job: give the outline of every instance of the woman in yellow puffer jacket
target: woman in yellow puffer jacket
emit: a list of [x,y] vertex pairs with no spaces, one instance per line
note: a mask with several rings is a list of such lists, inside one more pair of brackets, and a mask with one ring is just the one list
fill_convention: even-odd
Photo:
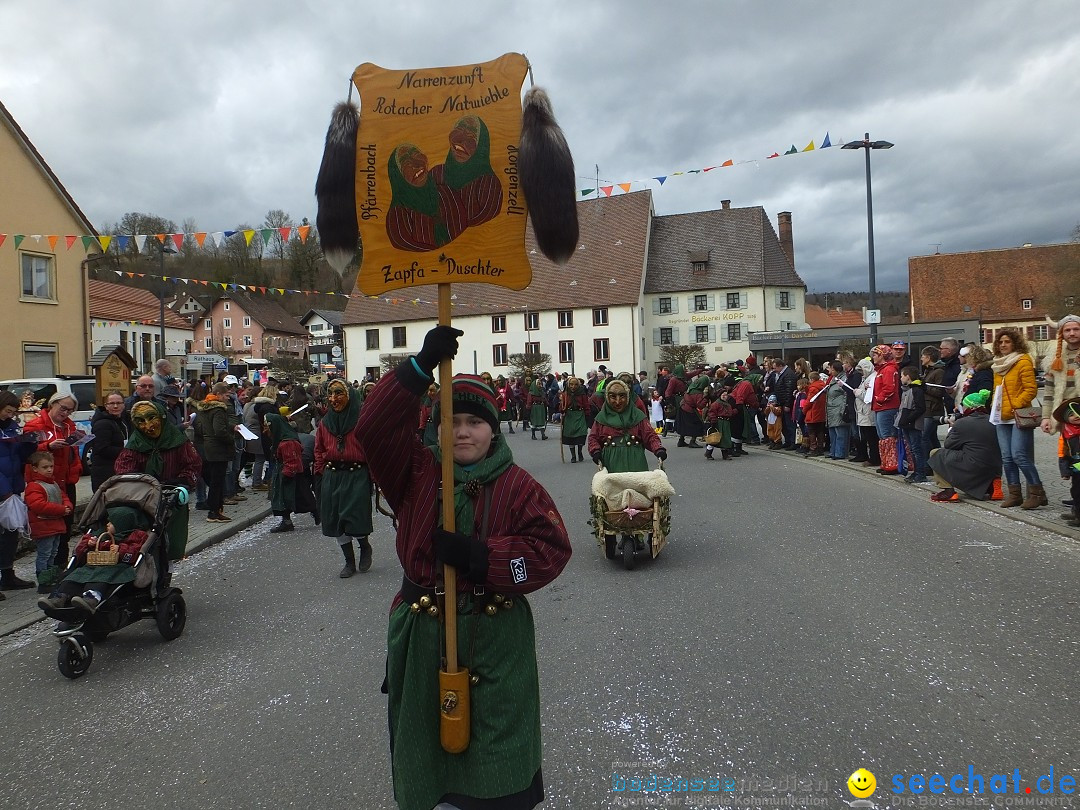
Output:
[[[1022,334],[1014,329],[1002,329],[994,340],[994,360],[992,364],[994,375],[994,395],[990,421],[995,425],[1003,462],[1007,493],[1000,507],[1005,508],[1019,505],[1024,509],[1032,509],[1049,504],[1034,461],[1034,430],[1017,428],[1013,411],[1031,406],[1037,392],[1034,365],[1028,351],[1028,345]],[[1021,471],[1028,484],[1026,497],[1022,497],[1020,478]]]

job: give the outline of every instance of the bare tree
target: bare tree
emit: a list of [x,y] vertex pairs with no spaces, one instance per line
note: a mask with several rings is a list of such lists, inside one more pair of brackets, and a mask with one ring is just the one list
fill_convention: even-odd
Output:
[[520,377],[526,375],[530,375],[534,378],[548,374],[551,370],[551,355],[546,353],[530,353],[511,353],[508,358],[512,375]]
[[670,367],[682,365],[685,369],[695,364],[704,364],[706,360],[706,353],[704,348],[701,344],[679,345],[661,345],[660,352],[660,362]]

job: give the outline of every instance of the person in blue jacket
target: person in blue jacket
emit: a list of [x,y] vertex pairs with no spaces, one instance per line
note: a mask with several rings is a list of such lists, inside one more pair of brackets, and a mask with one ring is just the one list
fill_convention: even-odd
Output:
[[[12,497],[19,497],[25,488],[24,469],[27,459],[37,449],[34,434],[23,435],[18,418],[19,398],[10,391],[0,391],[0,505]],[[6,599],[1,591],[22,589],[34,587],[35,583],[18,578],[15,574],[14,564],[19,538],[18,528],[10,529],[0,526],[0,601]]]

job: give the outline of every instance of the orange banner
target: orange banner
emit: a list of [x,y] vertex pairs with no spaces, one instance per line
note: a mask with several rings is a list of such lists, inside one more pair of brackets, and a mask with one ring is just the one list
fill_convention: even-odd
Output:
[[443,283],[481,282],[514,289],[525,289],[531,281],[531,269],[524,247],[527,210],[518,179],[517,162],[521,123],[521,87],[528,68],[524,55],[510,53],[490,62],[457,67],[391,71],[366,62],[357,68],[352,78],[361,95],[361,113],[357,139],[356,201],[363,256],[357,284],[367,296],[414,286]]

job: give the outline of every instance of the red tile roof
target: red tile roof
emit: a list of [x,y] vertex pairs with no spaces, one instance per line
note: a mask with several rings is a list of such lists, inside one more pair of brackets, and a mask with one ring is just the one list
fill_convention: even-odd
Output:
[[[140,288],[98,280],[91,279],[87,281],[88,287],[90,318],[95,319],[142,322],[155,324],[160,323],[160,299],[150,291]],[[166,306],[165,311],[165,327],[192,330],[192,323]]]
[[862,326],[866,325],[860,312],[837,309],[826,310],[818,305],[805,304],[804,308],[805,314],[805,320],[811,329],[818,329],[845,326]]
[[[967,318],[978,318],[983,321],[1038,319],[1061,306],[1061,297],[1076,289],[1080,275],[1080,242],[1051,245],[912,257],[908,259],[911,318],[913,322]],[[1023,309],[1024,299],[1031,300],[1031,309]]]
[[[538,251],[530,222],[526,232],[525,249],[532,266],[532,283],[525,290],[517,291],[482,283],[453,284],[455,315],[496,314],[529,307],[536,310],[601,306],[636,305],[640,299],[652,213],[651,192],[647,190],[578,202],[579,249],[565,266],[555,265]],[[363,296],[356,288],[342,319],[342,326],[431,319],[437,317],[437,286],[426,285],[389,292],[374,299]],[[397,305],[390,303],[387,298],[400,301]]]

